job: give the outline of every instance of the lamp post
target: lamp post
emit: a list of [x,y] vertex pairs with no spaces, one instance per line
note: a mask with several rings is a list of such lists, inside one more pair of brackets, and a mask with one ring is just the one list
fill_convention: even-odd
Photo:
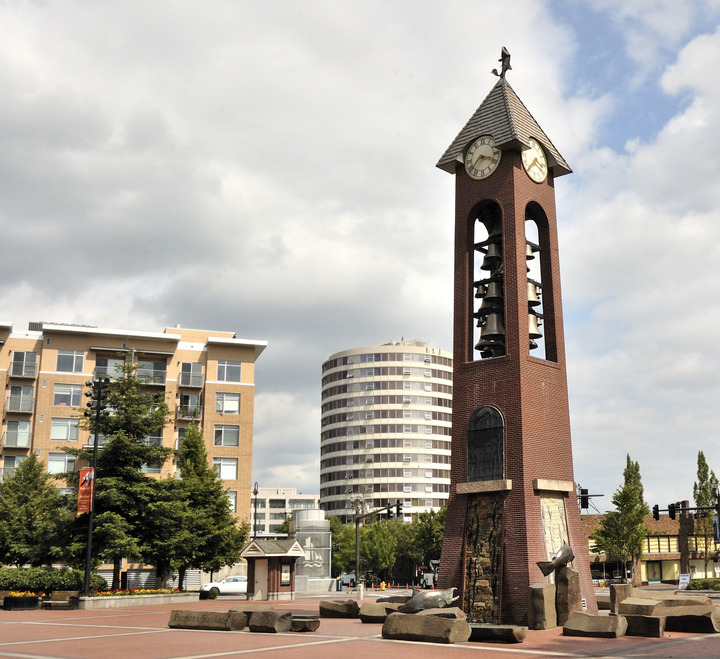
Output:
[[351,500],[351,504],[354,510],[355,516],[355,582],[359,587],[360,581],[360,546],[359,535],[360,522],[363,517],[365,507],[365,503],[363,497],[358,497]]
[[254,513],[253,536],[254,541],[257,536],[257,509],[258,497],[259,491],[258,482],[255,481],[253,490],[254,500]]
[[90,391],[86,391],[86,396],[92,399],[87,404],[88,409],[83,413],[89,418],[94,415],[94,436],[92,460],[92,480],[88,520],[87,543],[84,582],[84,595],[89,597],[90,589],[90,582],[92,547],[92,537],[94,518],[95,492],[95,481],[100,425],[101,416],[108,414],[105,410],[109,377],[86,382],[86,386],[91,387]]

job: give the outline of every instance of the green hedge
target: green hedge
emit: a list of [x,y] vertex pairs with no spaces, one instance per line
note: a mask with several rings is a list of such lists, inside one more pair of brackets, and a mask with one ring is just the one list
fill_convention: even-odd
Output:
[[710,578],[705,578],[701,579],[694,579],[689,582],[687,589],[690,590],[720,590],[720,579]]
[[[77,590],[82,591],[84,587],[84,572],[65,568],[61,569],[56,569],[45,567],[38,568],[0,568],[0,590],[14,590],[38,592],[50,592],[54,590]],[[91,590],[107,590],[107,584],[103,578],[98,575],[91,574],[90,585]]]

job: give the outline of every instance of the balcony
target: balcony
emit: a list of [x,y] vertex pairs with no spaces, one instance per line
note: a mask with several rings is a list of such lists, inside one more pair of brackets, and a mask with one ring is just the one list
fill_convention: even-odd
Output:
[[193,419],[200,420],[202,417],[202,407],[199,403],[198,405],[178,405],[176,412],[176,418],[182,420],[189,420]]
[[27,378],[34,379],[37,375],[37,363],[12,362],[10,370],[10,377],[19,378]]
[[16,396],[10,395],[7,400],[6,409],[7,412],[18,413],[27,413],[29,414],[33,412],[34,401],[34,397],[30,396]]
[[143,384],[152,385],[165,386],[167,374],[165,370],[143,368],[141,367],[137,369],[137,377],[143,381]]
[[30,448],[31,442],[31,432],[20,432],[16,430],[9,430],[4,433],[2,442],[3,448]]
[[194,388],[202,388],[203,384],[203,378],[202,374],[185,373],[181,373],[179,377],[179,386],[183,387]]

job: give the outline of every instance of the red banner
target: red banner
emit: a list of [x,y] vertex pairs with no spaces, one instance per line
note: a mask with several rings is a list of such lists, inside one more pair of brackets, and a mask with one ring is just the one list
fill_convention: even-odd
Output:
[[82,468],[80,471],[80,476],[78,492],[78,507],[77,514],[89,513],[92,506],[92,497],[94,485],[94,473],[92,468]]

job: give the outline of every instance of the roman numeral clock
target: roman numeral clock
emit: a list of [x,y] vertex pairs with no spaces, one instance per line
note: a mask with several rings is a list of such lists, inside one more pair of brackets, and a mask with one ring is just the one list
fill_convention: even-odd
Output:
[[551,559],[565,543],[572,547],[575,557],[570,566],[579,572],[581,590],[590,611],[597,611],[574,481],[563,330],[554,181],[572,170],[506,80],[510,56],[503,48],[502,70],[495,85],[436,165],[455,176],[454,367],[451,486],[440,568],[440,588],[456,587],[469,621],[517,624],[527,621],[530,585],[549,581],[537,564]]

